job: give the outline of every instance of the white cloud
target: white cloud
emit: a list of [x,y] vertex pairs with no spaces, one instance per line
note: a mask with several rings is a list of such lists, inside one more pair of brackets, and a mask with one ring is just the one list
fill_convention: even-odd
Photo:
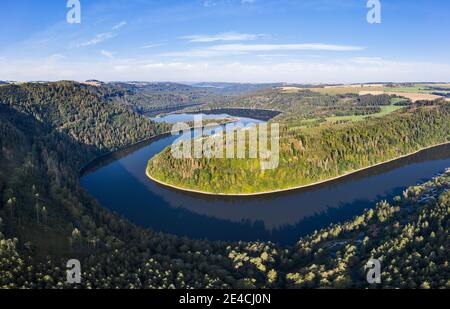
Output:
[[119,72],[125,72],[131,69],[132,68],[128,65],[115,65],[117,66],[113,66],[113,70]]
[[164,68],[165,66],[165,64],[163,63],[149,63],[151,64],[146,64],[141,66],[141,68],[148,69]]
[[114,53],[104,50],[101,50],[100,54],[101,52],[101,56],[102,55],[108,58],[113,59],[114,57]]
[[51,55],[47,58],[47,61],[52,62],[62,61],[68,58],[65,55],[61,54],[53,54]]
[[48,58],[25,61],[14,61],[2,62],[2,69],[0,73],[0,80],[56,80],[65,79],[84,80],[94,78],[102,80],[134,80],[157,81],[168,80],[176,82],[187,81],[222,81],[245,82],[281,82],[304,83],[348,83],[385,81],[400,82],[417,82],[422,81],[449,82],[450,70],[450,63],[392,61],[379,58],[346,58],[331,60],[325,57],[316,59],[311,58],[300,60],[279,59],[272,61],[256,57],[250,62],[204,61],[172,61],[108,58],[106,61],[89,62],[66,60],[52,61]]
[[219,5],[232,4],[241,4],[243,5],[248,4],[252,4],[256,2],[256,0],[204,0],[203,2],[203,6],[208,7],[214,7]]
[[217,45],[210,48],[212,50],[218,51],[247,52],[256,52],[279,51],[305,51],[303,50],[312,51],[360,51],[366,48],[358,46],[338,45],[334,45],[318,43],[313,43],[311,44],[257,44],[253,45],[239,44]]
[[184,36],[180,38],[183,39],[187,40],[192,43],[204,43],[222,41],[242,41],[255,40],[260,37],[264,36],[264,34],[251,34],[232,32],[225,32],[227,33],[223,33],[214,35],[196,35]]
[[196,49],[194,50],[183,51],[177,52],[169,52],[161,54],[161,56],[165,57],[184,58],[201,58],[218,57],[222,56],[239,55],[243,55],[248,53],[236,51],[217,51],[209,49]]
[[365,49],[364,47],[343,45],[334,45],[318,43],[314,43],[312,44],[252,44],[230,44],[210,46],[210,47],[199,49],[193,49],[185,51],[169,52],[161,54],[161,56],[168,57],[199,57],[197,58],[217,57],[229,55],[243,55],[252,53],[265,54],[269,52],[278,52],[301,51],[329,51],[340,52],[361,51]]
[[258,56],[256,57],[267,58],[271,58],[284,57],[288,57],[291,55],[287,54],[259,54],[255,56]]
[[160,69],[164,70],[183,71],[190,72],[208,68],[208,63],[196,63],[174,62],[170,62],[168,63],[152,63],[141,66],[141,68],[146,69]]
[[380,59],[378,63],[362,64],[351,58],[331,62],[315,61],[286,61],[271,63],[211,62],[161,62],[140,67],[143,71],[137,70],[134,74],[156,77],[161,80],[184,81],[182,80],[203,81],[207,80],[218,81],[255,82],[282,82],[305,83],[351,83],[358,82],[391,81],[397,82],[404,81],[447,81],[450,70],[450,64],[387,61]]
[[123,21],[119,23],[114,26],[113,26],[112,30],[115,31],[116,31],[123,27],[127,25],[127,22],[125,21]]
[[102,33],[98,34],[93,38],[87,41],[80,43],[75,46],[79,47],[86,47],[98,44],[115,37],[115,34],[111,32],[104,32],[106,33]]
[[116,36],[115,32],[126,25],[127,25],[127,21],[122,21],[112,27],[112,31],[97,34],[94,38],[91,39],[81,43],[79,43],[75,45],[77,48],[86,47],[99,44],[103,42],[113,38]]
[[381,59],[383,58],[375,57],[356,57],[351,60],[355,63],[365,65],[380,65],[384,63],[385,62]]
[[163,46],[165,45],[161,43],[158,44],[153,44],[142,46],[141,45],[140,49],[149,49],[158,47]]

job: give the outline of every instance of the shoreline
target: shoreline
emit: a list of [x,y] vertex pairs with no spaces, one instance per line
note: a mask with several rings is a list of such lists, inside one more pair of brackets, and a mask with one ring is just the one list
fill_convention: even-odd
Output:
[[90,166],[94,166],[99,163],[97,162],[103,160],[115,154],[120,152],[125,151],[141,144],[149,143],[158,138],[162,138],[166,136],[171,134],[171,132],[164,132],[159,134],[136,142],[119,148],[115,150],[109,151],[94,158],[80,168],[78,172],[79,178],[83,177],[87,171],[92,167]]
[[[404,155],[379,163],[366,167],[345,173],[341,175],[331,178],[324,180],[318,181],[313,183],[290,188],[268,191],[252,193],[216,193],[197,190],[184,188],[169,184],[162,181],[156,179],[148,173],[148,165],[144,174],[152,181],[159,184],[172,189],[183,192],[199,194],[209,196],[216,196],[239,197],[243,197],[260,196],[293,191],[312,187],[334,181],[357,173],[363,171],[379,166],[387,164],[419,153],[423,151],[442,146],[446,145],[450,145],[450,141],[442,143],[438,144],[432,146],[424,147],[416,151],[409,154]],[[152,159],[151,157],[149,161]]]
[[[172,131],[166,131],[168,132],[163,132],[157,135],[152,136],[133,143],[119,148],[115,150],[109,151],[91,160],[86,164],[81,167],[78,172],[79,178],[83,177],[90,168],[98,163],[98,161],[101,161],[120,152],[127,151],[127,150],[142,144],[147,144],[152,142],[157,139],[166,137],[167,136],[172,135]],[[208,123],[200,127],[198,126],[192,126],[188,128],[191,130],[193,130],[201,128],[204,129],[208,127]],[[237,122],[232,119],[218,124],[219,126],[223,126],[232,123]],[[238,119],[240,117],[235,117]]]
[[[85,174],[91,167],[96,165],[98,161],[104,160],[106,158],[120,152],[125,151],[141,144],[151,143],[155,139],[162,138],[173,133],[170,131],[167,132],[163,132],[158,134],[141,140],[128,145],[123,146],[111,151],[106,152],[94,158],[85,164],[78,170],[78,174],[79,178],[83,177]],[[270,112],[275,110],[256,109],[240,108],[234,108],[247,111],[268,111]],[[229,115],[233,118],[237,118],[238,119],[246,116],[235,116]],[[221,125],[225,125],[229,123],[233,123],[233,121],[228,121],[220,124]],[[189,128],[192,130],[200,128],[199,127],[193,126]],[[214,109],[209,109],[208,111],[214,111]],[[202,126],[204,129],[207,125]],[[255,120],[259,120],[256,117]]]

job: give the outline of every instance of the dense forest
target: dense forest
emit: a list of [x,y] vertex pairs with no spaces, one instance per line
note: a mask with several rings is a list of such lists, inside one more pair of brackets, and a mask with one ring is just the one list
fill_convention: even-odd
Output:
[[[105,89],[68,82],[63,83],[10,85],[0,87],[0,288],[290,288],[385,287],[450,288],[448,265],[450,197],[448,190],[450,183],[449,172],[425,184],[408,189],[393,201],[380,203],[374,208],[348,222],[334,225],[301,240],[294,247],[281,247],[273,243],[257,242],[245,243],[214,242],[177,237],[139,228],[103,208],[80,187],[78,176],[79,168],[98,155],[149,137],[166,129],[105,98]],[[381,284],[372,286],[367,285],[364,267],[369,258],[378,258],[384,264]],[[73,286],[66,283],[66,262],[77,257],[82,263],[82,284]],[[436,107],[423,112],[439,125]],[[414,114],[405,117],[415,121]]]
[[365,274],[367,261],[372,258],[380,259],[382,266],[382,288],[450,288],[449,258],[450,238],[449,230],[450,202],[449,182],[450,170],[444,175],[424,184],[412,187],[404,191],[402,196],[398,196],[390,203],[382,201],[373,209],[368,210],[363,214],[345,223],[333,225],[301,240],[291,254],[299,263],[286,276],[286,284],[291,287],[313,288],[322,287],[347,288],[352,287],[363,288],[368,285],[359,279]]
[[222,102],[226,97],[220,94],[215,93],[206,88],[173,83],[121,83],[117,82],[103,85],[102,89],[108,89],[108,97],[110,100],[132,108],[136,112],[143,114],[157,115],[175,110],[182,109],[212,102]]
[[[280,147],[279,164],[276,169],[265,170],[261,168],[261,157],[249,160],[247,140],[246,159],[221,159],[204,157],[199,159],[194,158],[178,159],[173,158],[170,147],[149,161],[147,172],[156,180],[182,188],[214,193],[236,194],[265,192],[302,186],[331,178],[366,167],[412,153],[423,148],[450,141],[450,103],[436,102],[435,105],[421,107],[413,106],[406,110],[385,117],[331,127],[291,130],[288,124],[280,133]],[[236,143],[224,147],[230,147],[236,153]],[[371,99],[372,104],[380,104],[375,100]],[[224,145],[227,139],[224,135]]]
[[196,83],[191,85],[206,90],[212,93],[228,96],[235,96],[244,95],[259,91],[259,90],[277,88],[285,85],[281,83],[271,83],[267,84],[265,83],[261,84],[239,83],[226,83],[214,82],[210,83],[204,82],[202,83]]
[[161,124],[153,123],[131,111],[125,107],[118,104],[105,104],[104,96],[108,96],[108,91],[101,88],[78,85],[68,82],[50,84],[31,84],[3,86],[0,90],[0,95],[2,107],[11,108],[20,113],[29,115],[50,129],[66,134],[78,142],[89,146],[95,146],[99,151],[112,150],[157,134],[168,127]]

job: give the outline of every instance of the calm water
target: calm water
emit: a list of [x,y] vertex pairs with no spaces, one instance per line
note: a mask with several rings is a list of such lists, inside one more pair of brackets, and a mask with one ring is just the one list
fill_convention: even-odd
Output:
[[[363,212],[366,208],[373,207],[375,202],[382,199],[390,200],[408,187],[429,179],[450,166],[450,146],[444,146],[425,151],[413,156],[377,167],[328,183],[305,189],[271,195],[252,197],[215,197],[182,192],[166,188],[153,182],[146,177],[145,171],[148,160],[173,142],[177,137],[169,136],[158,139],[139,149],[130,149],[106,159],[82,177],[81,182],[84,188],[89,192],[105,207],[122,215],[138,225],[160,231],[195,238],[204,238],[214,240],[268,240],[286,244],[293,244],[302,236],[333,223],[345,220]],[[250,120],[244,118],[244,124]]]
[[171,114],[161,117],[151,118],[152,121],[159,122],[175,123],[180,122],[189,122],[194,120],[196,116],[200,117],[201,116],[203,120],[219,120],[229,118],[238,118],[240,123],[244,125],[250,123],[261,123],[262,121],[254,119],[243,117],[235,117],[228,114],[189,114],[183,113],[181,114]]
[[[181,122],[186,122],[193,121],[196,115],[190,114],[172,114],[162,117],[151,118],[153,121],[158,122],[166,122],[170,123]],[[203,119],[207,120],[212,119],[224,119],[230,116],[226,114],[220,114],[210,115],[202,114],[198,114],[199,117],[200,115]]]

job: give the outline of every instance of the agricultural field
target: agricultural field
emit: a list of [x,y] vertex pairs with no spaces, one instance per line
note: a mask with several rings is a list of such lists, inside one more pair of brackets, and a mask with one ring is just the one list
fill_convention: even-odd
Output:
[[[422,100],[433,100],[441,98],[441,97],[450,95],[450,84],[417,84],[394,86],[378,85],[350,85],[334,86],[311,88],[309,90],[322,94],[333,95],[353,94],[366,95],[370,94],[373,95],[378,95],[387,94],[400,96],[409,99],[413,102],[416,102]],[[306,90],[302,88],[288,87],[283,88],[284,92],[292,93]]]
[[436,95],[428,93],[423,93],[405,92],[387,92],[385,93],[395,95],[403,97],[410,99],[413,102],[415,102],[423,100],[435,100],[441,98],[441,96]]
[[384,87],[384,91],[387,92],[392,92],[411,93],[430,93],[432,90],[426,85],[420,85],[418,84],[413,86],[407,87]]
[[450,92],[450,83],[445,83],[447,84],[427,84],[426,86],[434,88],[447,88]]
[[[342,86],[337,86],[323,87],[311,88],[308,90],[322,94],[334,95],[351,94],[360,94],[361,92],[364,94],[383,94],[384,89],[382,85],[371,85],[367,86],[363,85],[359,86],[360,85],[350,85],[348,86],[344,85]],[[306,90],[305,88],[293,87],[285,87],[282,89],[286,92],[293,93]]]

